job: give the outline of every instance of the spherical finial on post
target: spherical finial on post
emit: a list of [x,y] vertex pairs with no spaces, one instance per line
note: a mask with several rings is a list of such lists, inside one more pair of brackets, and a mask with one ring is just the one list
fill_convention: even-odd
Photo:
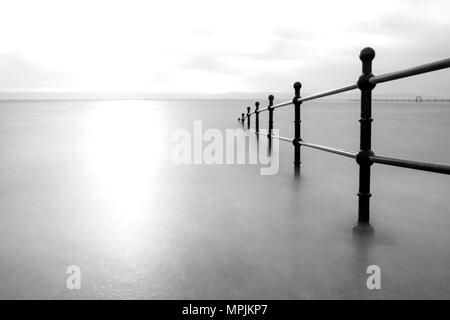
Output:
[[375,56],[375,53],[374,49],[370,47],[365,47],[367,48],[362,49],[360,53],[359,57],[362,62],[366,62],[371,61],[373,60]]
[[295,82],[293,86],[295,91],[295,96],[296,98],[300,97],[300,90],[302,86],[300,82]]
[[255,103],[255,110],[258,110],[259,108],[260,103],[257,101]]
[[274,97],[273,95],[269,95],[268,97],[269,101],[269,106],[272,106],[273,105]]
[[249,113],[251,109],[250,107],[247,107],[247,112]]
[[375,50],[369,47],[365,47],[367,48],[362,49],[360,53],[359,57],[362,62],[362,73],[366,75],[368,75],[372,73],[372,61],[375,56]]

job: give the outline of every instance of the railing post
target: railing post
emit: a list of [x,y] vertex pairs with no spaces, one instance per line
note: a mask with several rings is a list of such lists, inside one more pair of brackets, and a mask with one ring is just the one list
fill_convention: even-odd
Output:
[[247,129],[250,129],[250,109],[252,108],[248,107],[247,108]]
[[273,95],[269,95],[268,100],[269,98],[269,103],[268,107],[269,117],[268,126],[269,124],[268,133],[268,137],[270,140],[272,136],[273,126],[273,103],[274,97]]
[[299,142],[302,141],[301,136],[301,123],[300,108],[301,104],[298,100],[300,97],[301,82],[295,82],[293,86],[294,87],[295,95],[293,99],[294,109],[295,113],[294,120],[294,138],[293,142],[294,146],[294,173],[297,177],[300,173],[300,163],[301,165],[300,148],[301,146]]
[[243,127],[244,125],[245,117],[244,119],[245,114],[243,113],[242,112],[241,119],[242,123],[241,123]]
[[375,86],[368,81],[373,76],[372,71],[372,61],[375,56],[375,51],[371,48],[364,48],[361,52],[359,57],[362,62],[362,74],[359,78],[357,83],[361,93],[361,110],[360,129],[360,150],[356,156],[356,160],[359,165],[359,182],[358,205],[358,222],[354,225],[353,230],[359,232],[373,232],[373,229],[369,222],[370,212],[370,170],[373,163],[369,157],[374,154],[371,148],[371,125],[373,120],[371,113],[372,91]]
[[258,135],[259,131],[259,102],[257,102],[259,101],[255,102],[255,130]]

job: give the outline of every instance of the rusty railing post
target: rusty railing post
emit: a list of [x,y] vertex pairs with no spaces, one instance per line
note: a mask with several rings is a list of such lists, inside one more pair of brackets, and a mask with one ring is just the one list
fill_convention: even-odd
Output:
[[300,167],[301,161],[300,148],[301,146],[299,142],[302,141],[301,136],[301,123],[300,108],[301,104],[298,100],[300,97],[301,82],[295,82],[293,86],[294,87],[295,95],[293,99],[294,109],[295,113],[294,120],[294,138],[293,142],[294,146],[294,173],[297,177],[300,173]]
[[250,109],[252,108],[248,107],[247,108],[247,129],[250,129]]
[[255,130],[258,136],[259,130],[259,102],[257,102],[259,101],[255,102]]
[[358,220],[352,229],[357,232],[373,232],[373,229],[369,222],[370,212],[370,170],[373,163],[369,156],[375,155],[371,149],[371,136],[372,114],[371,110],[372,96],[372,91],[375,86],[368,81],[373,76],[372,71],[372,61],[375,56],[375,51],[371,48],[364,48],[360,53],[359,57],[362,62],[362,74],[359,78],[357,83],[361,93],[361,110],[360,129],[360,150],[356,156],[356,160],[359,165],[359,182],[358,205]]

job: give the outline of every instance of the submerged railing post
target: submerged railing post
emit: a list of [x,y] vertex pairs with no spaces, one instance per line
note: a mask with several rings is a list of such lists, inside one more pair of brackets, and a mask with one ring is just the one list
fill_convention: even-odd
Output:
[[259,102],[257,102],[259,101],[255,102],[255,130],[258,135],[259,131]]
[[360,129],[360,150],[356,156],[356,160],[360,167],[359,174],[358,212],[358,220],[353,229],[358,232],[373,232],[373,229],[369,222],[370,212],[370,170],[373,163],[369,156],[375,155],[371,149],[371,125],[373,120],[371,113],[372,91],[375,86],[368,81],[373,76],[372,71],[372,61],[375,56],[375,51],[371,48],[364,48],[361,52],[359,57],[362,62],[362,74],[359,78],[357,83],[361,93],[361,110]]
[[252,108],[248,107],[247,108],[247,129],[250,129],[250,109]]
[[269,104],[267,108],[267,109],[269,113],[269,119],[268,138],[268,156],[271,156],[272,154],[272,145],[273,125],[273,109],[274,111],[273,104],[274,97],[273,95],[269,95],[268,100],[269,98]]
[[300,108],[301,104],[298,100],[300,97],[301,82],[295,82],[293,86],[294,87],[295,95],[293,99],[294,109],[295,113],[294,120],[294,133],[295,133],[293,142],[294,146],[294,173],[297,177],[300,172],[300,166],[301,162],[300,153],[300,148],[301,146],[299,142],[303,140],[301,138],[300,127],[301,123]]
[[242,123],[241,123],[243,127],[244,125],[245,117],[244,119],[245,114],[243,112],[241,116]]
[[268,137],[270,140],[272,136],[273,126],[273,103],[274,97],[273,95],[269,95],[268,98],[269,102],[268,109],[269,114],[268,127],[269,125],[268,132]]

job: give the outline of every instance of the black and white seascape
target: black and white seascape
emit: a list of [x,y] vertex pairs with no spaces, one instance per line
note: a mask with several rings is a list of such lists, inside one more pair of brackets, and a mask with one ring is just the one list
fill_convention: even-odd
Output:
[[[0,299],[9,299],[345,299],[450,299],[450,168],[450,3],[446,1],[301,1],[18,1],[3,1],[0,6]],[[195,308],[188,304],[186,313],[195,314]]]

